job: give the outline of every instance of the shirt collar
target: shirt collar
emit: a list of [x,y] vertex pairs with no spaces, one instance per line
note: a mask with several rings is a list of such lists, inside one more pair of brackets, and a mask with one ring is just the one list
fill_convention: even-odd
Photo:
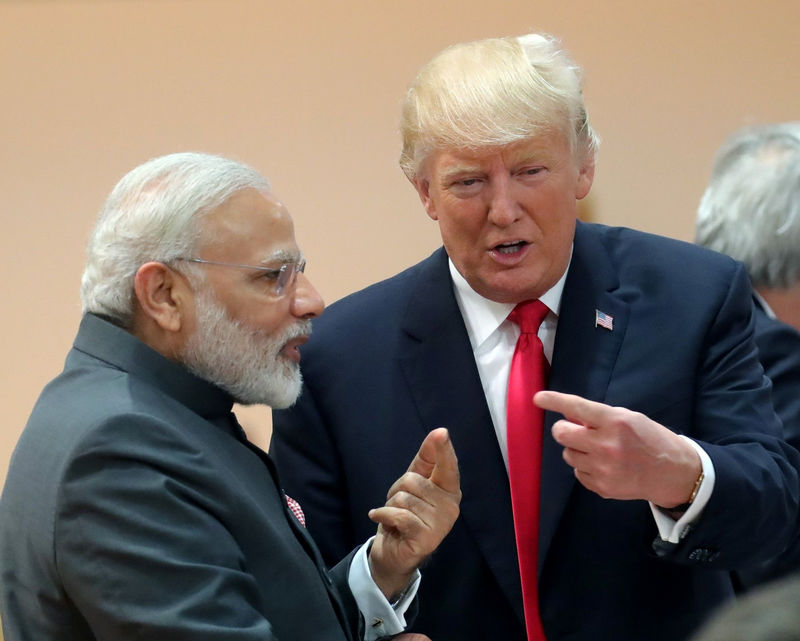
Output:
[[777,319],[776,315],[767,302],[757,291],[753,290],[753,294],[756,299],[768,317],[772,319]]
[[[451,259],[448,259],[449,269],[455,288],[456,299],[464,320],[473,350],[481,346],[499,327],[516,305],[507,303],[500,303],[486,298],[474,291],[463,276],[457,270]],[[572,256],[571,249],[570,260],[564,273],[554,286],[544,293],[540,299],[548,308],[552,314],[558,316],[565,282]]]

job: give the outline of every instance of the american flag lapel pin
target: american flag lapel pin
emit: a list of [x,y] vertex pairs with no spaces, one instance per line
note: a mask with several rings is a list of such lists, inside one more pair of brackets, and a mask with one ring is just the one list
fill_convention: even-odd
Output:
[[602,311],[596,308],[595,313],[595,327],[602,327],[610,331],[613,331],[613,316]]

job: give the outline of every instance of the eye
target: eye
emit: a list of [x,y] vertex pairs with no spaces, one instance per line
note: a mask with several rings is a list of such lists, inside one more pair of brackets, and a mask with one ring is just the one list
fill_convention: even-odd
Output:
[[484,183],[484,179],[479,176],[469,176],[467,177],[458,178],[449,183],[447,190],[455,196],[458,197],[468,197],[478,194]]
[[260,270],[258,278],[266,281],[277,281],[281,272],[281,268],[277,269],[270,269]]

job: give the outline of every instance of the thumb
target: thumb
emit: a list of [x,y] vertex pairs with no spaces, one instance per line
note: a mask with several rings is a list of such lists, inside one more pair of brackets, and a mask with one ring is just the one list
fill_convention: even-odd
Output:
[[447,428],[440,427],[431,431],[423,441],[417,454],[407,470],[416,473],[428,478],[435,484],[448,492],[458,491],[460,487],[458,464],[457,458]]

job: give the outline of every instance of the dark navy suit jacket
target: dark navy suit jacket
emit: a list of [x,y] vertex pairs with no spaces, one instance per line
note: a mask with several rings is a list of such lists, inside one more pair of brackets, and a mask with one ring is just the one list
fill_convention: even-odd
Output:
[[[795,448],[800,449],[800,333],[791,326],[769,316],[758,299],[754,297],[755,307],[755,340],[759,353],[759,359],[772,383],[772,399],[777,413],[783,424],[785,439]],[[736,573],[736,577],[741,588],[750,589],[765,582],[800,571],[800,525],[795,542],[784,552],[768,562],[753,568]]]
[[[548,388],[639,411],[670,428],[700,441],[716,468],[716,486],[701,518],[677,545],[658,543],[654,519],[646,501],[604,500],[577,483],[549,429],[559,416],[547,413],[543,448],[539,555],[540,609],[548,641],[672,641],[685,638],[713,608],[732,596],[730,569],[759,562],[780,550],[791,537],[798,508],[798,454],[780,439],[781,426],[770,404],[770,386],[756,357],[749,281],[742,267],[728,258],[687,244],[624,229],[579,224],[562,300]],[[328,559],[334,559],[371,529],[365,510],[383,504],[386,484],[401,472],[428,430],[441,425],[450,428],[462,475],[461,517],[423,570],[419,616],[414,627],[438,641],[523,641],[525,635],[507,475],[493,429],[465,326],[455,300],[445,252],[441,250],[400,274],[332,305],[315,323],[312,339],[303,349],[304,392],[295,408],[274,414],[273,453],[288,491],[302,500],[310,528]],[[596,309],[613,317],[613,330],[595,326]]]
[[154,351],[125,331],[91,314],[85,317],[62,374],[45,388],[13,455],[0,505],[0,600],[6,641],[157,641],[356,640],[360,615],[347,588],[348,557],[330,576],[310,536],[289,512],[271,462],[265,453],[249,443],[230,413],[232,397]]

